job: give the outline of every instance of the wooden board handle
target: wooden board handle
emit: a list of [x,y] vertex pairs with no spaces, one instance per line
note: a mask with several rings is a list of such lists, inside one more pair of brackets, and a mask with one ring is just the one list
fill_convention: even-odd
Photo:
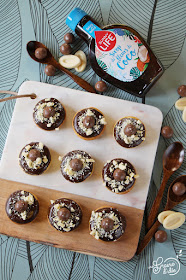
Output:
[[9,97],[1,99],[0,98],[0,102],[3,102],[14,99],[26,97],[31,97],[29,98],[34,99],[38,96],[34,93],[30,94],[19,95],[18,96],[16,92],[8,91],[0,91],[0,93],[2,93],[13,94],[14,96]]

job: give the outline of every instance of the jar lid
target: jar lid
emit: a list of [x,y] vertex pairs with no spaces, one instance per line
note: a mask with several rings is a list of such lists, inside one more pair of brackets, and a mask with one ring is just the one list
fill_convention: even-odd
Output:
[[72,10],[68,16],[66,20],[66,23],[74,32],[77,25],[84,16],[87,15],[84,11],[79,8],[76,8]]

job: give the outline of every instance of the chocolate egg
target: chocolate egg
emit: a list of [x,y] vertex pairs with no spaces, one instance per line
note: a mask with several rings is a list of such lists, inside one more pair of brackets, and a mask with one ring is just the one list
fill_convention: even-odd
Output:
[[44,71],[47,76],[54,76],[56,72],[56,68],[52,65],[48,64],[45,68],[45,70]]
[[95,85],[95,89],[99,92],[105,92],[107,89],[107,85],[104,81],[100,80],[102,81],[98,81]]
[[164,138],[171,138],[173,135],[173,129],[169,126],[165,126],[161,129],[161,133]]
[[181,195],[185,194],[186,190],[186,188],[185,184],[184,184],[180,182],[177,182],[173,185],[172,190],[174,193],[175,194],[178,196],[183,196]]
[[40,151],[36,149],[31,149],[28,154],[28,157],[31,161],[35,161],[36,159],[41,157]]
[[167,239],[167,233],[163,230],[158,230],[155,234],[155,240],[160,243],[162,243],[166,241]]
[[44,118],[49,118],[54,116],[55,114],[55,109],[54,108],[50,106],[46,106],[43,110],[43,114]]
[[15,205],[15,210],[18,212],[24,212],[28,207],[28,202],[23,200],[20,200],[16,202]]
[[114,225],[114,221],[111,219],[107,217],[108,218],[104,218],[101,223],[101,227],[107,232],[108,232],[113,229]]
[[61,208],[57,213],[57,217],[58,216],[60,220],[65,221],[66,221],[70,218],[71,214],[69,210],[66,208],[65,207]]
[[178,87],[177,91],[180,96],[182,97],[186,97],[186,85],[180,85],[182,86]]
[[65,55],[67,55],[71,53],[72,49],[70,45],[66,43],[62,44],[60,48],[60,52]]
[[79,159],[72,159],[70,162],[70,167],[71,167],[73,171],[78,171],[82,169],[83,165],[82,161]]
[[113,174],[114,179],[117,181],[123,181],[124,180],[126,176],[126,172],[125,171],[118,168],[116,169],[115,170]]
[[64,39],[66,43],[70,44],[74,42],[74,38],[75,39],[73,34],[71,33],[67,33],[64,35]]
[[83,120],[83,125],[87,128],[92,128],[95,124],[95,118],[92,116],[85,116],[85,118]]
[[127,124],[124,129],[124,134],[128,136],[135,135],[137,131],[136,127],[134,126],[136,125],[131,124]]
[[47,54],[47,50],[44,48],[37,48],[35,51],[35,57],[39,59],[43,59],[46,58]]

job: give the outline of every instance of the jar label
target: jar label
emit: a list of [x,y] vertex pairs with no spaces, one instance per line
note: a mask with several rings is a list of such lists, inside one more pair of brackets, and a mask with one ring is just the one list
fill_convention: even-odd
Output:
[[148,66],[150,59],[147,48],[144,46],[137,36],[136,37],[133,33],[126,29],[116,28],[117,29],[101,30],[94,30],[96,43],[95,48],[95,54],[98,65],[102,68],[105,72],[121,81],[128,82],[134,81],[142,75]]

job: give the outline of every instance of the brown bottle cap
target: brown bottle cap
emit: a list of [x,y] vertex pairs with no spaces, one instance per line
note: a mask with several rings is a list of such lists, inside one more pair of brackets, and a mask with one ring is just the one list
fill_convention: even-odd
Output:
[[127,124],[124,129],[124,131],[125,135],[129,136],[134,135],[136,134],[137,130],[135,126],[136,125],[131,124]]
[[118,168],[116,169],[115,170],[113,174],[114,179],[118,181],[123,181],[124,180],[126,176],[126,172],[125,171]]
[[58,216],[60,220],[65,221],[66,221],[70,218],[71,214],[69,210],[66,208],[65,207],[61,208],[57,213],[57,217]]
[[104,218],[101,223],[101,227],[107,232],[108,232],[113,229],[114,225],[114,221],[111,219],[107,217],[108,218]]
[[95,118],[92,116],[85,116],[85,118],[83,120],[83,125],[87,128],[92,128],[95,124]]
[[24,212],[28,207],[28,202],[23,200],[20,200],[16,202],[15,205],[15,210],[18,212]]
[[180,196],[184,194],[185,194],[186,190],[186,188],[185,184],[184,184],[180,182],[176,182],[173,186],[172,189],[175,195],[176,194],[178,196]]
[[35,51],[35,57],[39,59],[43,59],[46,58],[47,54],[47,50],[44,48],[37,48]]
[[166,241],[167,239],[167,233],[163,230],[158,230],[155,234],[155,240],[158,242],[162,243]]
[[35,161],[36,159],[41,157],[40,151],[36,149],[31,149],[28,154],[28,157],[31,161]]
[[55,114],[55,109],[54,108],[50,106],[46,106],[43,110],[43,114],[44,118],[49,118],[54,116]]
[[70,162],[70,167],[71,167],[73,171],[78,171],[82,169],[83,165],[82,161],[79,159],[72,159]]

